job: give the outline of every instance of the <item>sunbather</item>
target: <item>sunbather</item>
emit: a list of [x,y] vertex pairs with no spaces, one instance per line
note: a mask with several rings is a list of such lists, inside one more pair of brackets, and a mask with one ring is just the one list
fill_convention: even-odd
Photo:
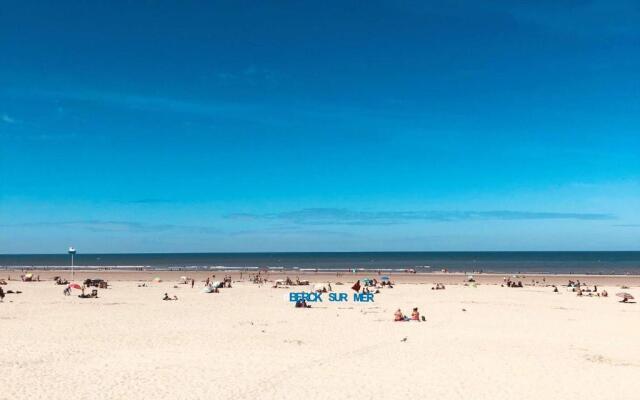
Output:
[[311,306],[306,303],[306,300],[298,300],[295,305],[296,308],[311,308]]

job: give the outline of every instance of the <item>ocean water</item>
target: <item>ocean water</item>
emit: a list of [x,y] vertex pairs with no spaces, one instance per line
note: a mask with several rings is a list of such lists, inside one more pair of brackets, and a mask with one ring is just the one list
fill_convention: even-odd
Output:
[[[629,251],[625,252],[312,252],[272,253],[209,253],[117,254],[77,254],[74,259],[75,266],[96,267],[144,267],[180,269],[255,269],[259,268],[282,269],[307,269],[330,270],[366,269],[394,271],[412,268],[419,272],[439,271],[444,268],[450,271],[477,271],[506,273],[529,272],[558,273],[617,274],[640,274],[640,251]],[[69,267],[71,257],[67,254],[22,254],[20,255],[0,255],[0,267]]]

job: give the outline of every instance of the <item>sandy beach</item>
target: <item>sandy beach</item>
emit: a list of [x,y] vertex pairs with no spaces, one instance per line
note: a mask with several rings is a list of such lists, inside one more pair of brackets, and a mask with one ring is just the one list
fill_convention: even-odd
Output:
[[[75,289],[70,297],[62,294],[63,287],[50,281],[20,282],[17,274],[2,289],[23,292],[7,295],[0,307],[3,344],[0,348],[0,399],[48,398],[53,399],[84,398],[188,399],[207,398],[260,399],[296,399],[321,396],[336,398],[416,399],[430,397],[445,399],[563,399],[579,396],[601,399],[637,399],[640,392],[640,347],[637,342],[640,325],[640,306],[618,303],[619,281],[605,286],[611,297],[580,297],[563,286],[557,294],[548,286],[503,287],[482,282],[476,287],[456,284],[438,292],[429,288],[443,277],[400,277],[394,289],[383,288],[372,303],[352,302],[351,277],[344,277],[345,285],[333,285],[334,291],[350,293],[348,302],[321,302],[307,309],[296,309],[288,300],[288,292],[309,288],[272,289],[271,284],[259,285],[244,281],[212,294],[203,293],[201,281],[194,287],[177,283],[180,272],[164,272],[161,282],[148,282],[148,287],[138,287],[140,279],[149,280],[158,273],[104,272],[78,272],[110,280],[111,288],[99,290],[99,299],[79,299]],[[417,306],[427,322],[393,322],[393,313],[398,307],[408,314]],[[628,278],[625,291],[640,297],[636,278]],[[179,301],[161,301],[165,292],[178,297]],[[566,281],[565,277],[546,277],[547,281],[556,279]],[[48,272],[41,272],[41,279],[49,279]]]

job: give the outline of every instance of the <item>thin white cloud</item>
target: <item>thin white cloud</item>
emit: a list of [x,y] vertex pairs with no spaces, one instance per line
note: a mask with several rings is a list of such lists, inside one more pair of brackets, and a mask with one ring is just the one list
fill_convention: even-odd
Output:
[[449,222],[473,220],[502,220],[506,221],[523,220],[581,220],[590,221],[613,220],[617,218],[613,215],[606,213],[541,212],[535,211],[516,211],[504,210],[482,211],[380,211],[374,212],[332,208],[311,208],[285,212],[265,214],[239,213],[226,215],[231,219],[258,220],[270,220],[283,221],[301,225],[384,225],[408,223],[412,221],[430,221]]
[[18,122],[13,118],[9,116],[9,115],[5,113],[0,117],[0,120],[2,120],[2,122],[9,124],[14,124]]

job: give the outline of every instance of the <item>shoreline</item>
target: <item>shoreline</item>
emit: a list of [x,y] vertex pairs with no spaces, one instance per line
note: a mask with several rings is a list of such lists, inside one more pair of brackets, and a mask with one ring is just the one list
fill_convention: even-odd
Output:
[[[322,282],[340,282],[347,283],[366,278],[379,278],[386,275],[390,276],[391,280],[398,283],[427,284],[442,283],[451,285],[468,283],[468,277],[472,276],[477,284],[502,284],[505,278],[510,278],[529,286],[564,285],[570,280],[578,280],[588,284],[618,286],[640,287],[640,275],[569,274],[507,273],[422,272],[416,273],[379,271],[375,270],[370,271],[342,272],[330,271],[271,270],[259,272],[261,276],[265,277],[270,281],[287,278],[308,280],[313,283]],[[246,281],[251,276],[258,274],[258,270],[177,270],[155,269],[133,270],[129,269],[77,268],[75,272],[76,281],[83,280],[89,278],[94,279],[98,278],[110,281],[150,281],[157,277],[165,281],[179,281],[182,276],[194,279],[198,282],[203,282],[208,278],[219,278],[223,276],[230,276],[235,281]],[[58,269],[48,269],[28,268],[20,269],[14,268],[0,270],[0,277],[12,281],[21,281],[20,276],[26,273],[33,274],[35,280],[38,276],[41,281],[51,281],[55,275],[71,280],[71,272],[70,268]]]

